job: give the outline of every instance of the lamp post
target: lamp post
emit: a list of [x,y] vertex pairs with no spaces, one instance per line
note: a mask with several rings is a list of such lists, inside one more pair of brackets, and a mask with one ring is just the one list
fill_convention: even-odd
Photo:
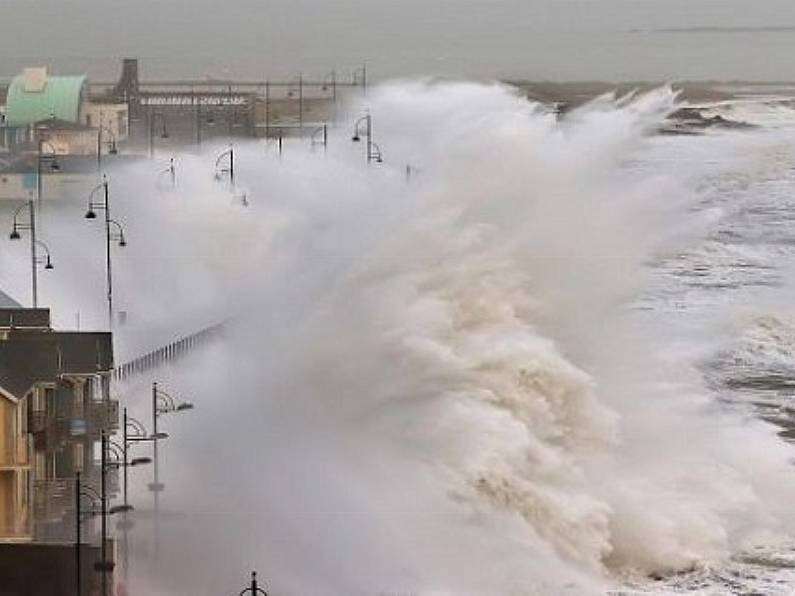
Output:
[[[37,140],[37,174],[36,178],[37,190],[37,203],[41,209],[43,192],[42,173],[42,164],[49,162],[51,171],[59,171],[60,167],[56,155],[56,151],[52,144],[45,139],[39,136]],[[45,144],[49,146],[49,153],[44,153]]]
[[[106,176],[103,176],[103,180],[101,184],[94,188],[89,195],[88,200],[88,208],[85,215],[85,219],[96,219],[96,214],[95,210],[104,210],[105,218],[106,246],[106,283],[108,310],[109,328],[112,329],[113,325],[113,308],[112,275],[111,242],[117,240],[120,247],[126,246],[126,241],[123,228],[120,223],[110,217],[109,184]],[[102,201],[94,201],[94,196],[102,190]],[[111,226],[116,227],[116,232],[114,233]]]
[[354,124],[354,130],[352,138],[353,143],[361,141],[362,125],[364,125],[364,134],[366,137],[366,159],[368,164],[372,162],[383,163],[382,153],[377,144],[373,142],[372,121],[372,117],[369,113],[358,119]]
[[[45,243],[37,239],[36,232],[35,202],[30,198],[14,212],[12,230],[9,236],[10,240],[17,240],[21,239],[20,230],[29,230],[31,238],[30,248],[31,256],[31,279],[32,301],[33,308],[38,308],[38,266],[42,264],[45,270],[50,270],[54,269],[49,248]],[[21,222],[17,219],[20,213],[27,205],[28,209],[28,222]],[[37,256],[37,247],[42,247],[46,254],[46,258],[42,259]]]
[[251,581],[250,586],[246,588],[239,593],[239,596],[244,596],[249,593],[252,596],[267,596],[267,592],[259,587],[257,577],[256,571],[253,571],[251,575]]
[[159,495],[165,488],[165,484],[160,482],[159,473],[158,442],[162,436],[158,431],[158,419],[160,415],[169,413],[182,412],[193,409],[193,403],[176,401],[171,395],[159,388],[157,382],[152,382],[152,418],[153,472],[153,482],[148,485],[149,490],[153,492],[154,526],[154,560],[157,561],[159,557]]
[[162,124],[162,130],[161,128],[160,138],[165,139],[169,138],[167,127],[166,119],[163,113],[149,111],[149,154],[150,158],[154,157],[155,141],[155,129],[158,118],[159,118]]
[[[233,145],[230,144],[228,149],[220,154],[217,158],[215,163],[216,173],[216,179],[220,180],[222,176],[228,174],[231,186],[234,187],[235,166],[234,149]],[[226,159],[228,164],[225,168],[222,164],[222,163]]]
[[97,170],[101,172],[103,137],[103,131],[107,133],[109,137],[108,143],[109,145],[108,153],[115,156],[118,152],[116,135],[107,127],[101,124],[100,124],[97,131]]
[[196,141],[197,147],[200,147],[202,142],[202,124],[201,120],[202,116],[201,103],[201,97],[196,95],[195,100],[196,100],[195,117]]
[[112,449],[118,450],[118,446],[111,442],[106,431],[102,430],[101,437],[100,484],[101,524],[101,560],[95,563],[95,570],[101,573],[102,596],[108,596],[108,574],[113,571],[115,564],[107,559],[107,542],[108,538],[107,523],[107,516],[122,513],[126,513],[134,509],[129,504],[125,503],[119,506],[115,506],[108,509],[107,482],[107,470],[120,467],[124,468],[151,463],[151,458],[137,458],[127,462],[119,451],[115,452],[117,457],[116,461],[108,462],[108,456]]
[[277,132],[277,135],[275,141],[272,141],[268,136],[266,139],[266,148],[270,146],[272,142],[276,143],[280,159],[283,155],[283,150],[284,140],[283,129],[280,127]]
[[75,558],[76,572],[75,576],[76,586],[76,596],[83,596],[82,581],[81,545],[82,539],[81,535],[83,513],[81,502],[82,498],[88,498],[92,500],[92,505],[101,501],[101,495],[92,488],[81,483],[81,472],[77,471],[75,477],[75,534],[76,538],[75,543]]
[[[167,433],[160,433],[156,436],[148,434],[143,424],[138,420],[128,415],[127,408],[123,408],[123,441],[122,445],[123,477],[123,505],[128,506],[128,478],[129,460],[128,455],[129,447],[133,444],[144,442],[154,442],[155,440],[168,438]],[[126,583],[128,575],[129,561],[129,555],[128,533],[130,526],[125,513],[120,526],[123,532],[123,576]],[[138,458],[132,461],[141,461],[151,462],[150,458]]]
[[310,145],[313,150],[316,145],[322,145],[323,147],[324,153],[327,152],[328,142],[328,127],[325,122],[322,126],[317,128],[312,134],[310,141]]
[[270,135],[270,118],[271,114],[270,97],[270,81],[266,79],[265,86],[265,134],[266,142]]
[[164,169],[159,172],[159,177],[162,177],[164,175],[168,175],[170,180],[170,185],[172,190],[176,188],[176,177],[175,158],[171,157],[169,161],[169,165]]
[[367,71],[366,64],[362,64],[359,68],[355,69],[352,74],[352,85],[357,86],[361,86],[363,93],[366,94],[367,84]]
[[[304,108],[304,93],[303,76],[300,72],[297,77],[297,83],[299,108],[298,119],[299,136],[302,136],[303,132]],[[292,98],[295,92],[293,91],[292,87],[288,87],[288,97]]]
[[332,102],[336,102],[337,96],[337,90],[336,71],[332,70],[324,79],[321,86],[321,90],[325,92],[331,89]]

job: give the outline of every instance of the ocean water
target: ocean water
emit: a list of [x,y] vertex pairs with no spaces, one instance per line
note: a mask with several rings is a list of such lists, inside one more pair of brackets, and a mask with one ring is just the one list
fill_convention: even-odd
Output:
[[[177,154],[177,189],[157,183],[166,156],[110,171],[115,218],[125,226],[128,247],[114,250],[117,307],[129,313],[116,338],[117,359],[126,360],[189,330],[227,319],[225,339],[177,365],[115,387],[133,414],[146,420],[150,380],[196,403],[195,411],[162,422],[170,436],[160,471],[167,482],[157,559],[145,481],[131,487],[137,526],[131,534],[131,588],[154,594],[218,594],[240,590],[254,568],[275,594],[791,594],[795,585],[795,480],[792,445],[795,319],[790,299],[794,263],[795,115],[784,98],[766,97],[705,106],[701,109],[759,125],[751,130],[714,130],[702,135],[660,136],[655,133],[680,100],[666,87],[638,97],[603,97],[560,118],[500,85],[405,81],[382,85],[348,106],[323,153],[296,139],[288,142],[282,157],[264,143],[236,142],[236,186],[212,177],[222,145]],[[84,200],[45,207],[41,230],[57,259],[56,274],[41,281],[41,293],[62,326],[79,310],[85,328],[104,326],[102,230],[83,219]],[[24,246],[0,252],[0,285],[14,296],[28,287]],[[367,166],[361,144],[351,143],[352,123],[368,111],[385,164]]]

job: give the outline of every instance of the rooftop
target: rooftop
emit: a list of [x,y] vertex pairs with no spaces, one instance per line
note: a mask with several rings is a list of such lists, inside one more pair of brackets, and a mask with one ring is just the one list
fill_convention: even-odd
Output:
[[86,80],[86,76],[50,76],[44,68],[28,68],[12,80],[8,88],[6,102],[6,124],[11,127],[27,126],[47,119],[54,118],[69,122],[78,122]]
[[61,374],[88,375],[113,370],[112,334],[107,332],[64,332],[52,330],[49,325],[49,309],[0,309],[0,325],[7,329],[5,338],[0,340],[0,387],[4,392],[18,399],[24,396],[37,382],[54,382]]

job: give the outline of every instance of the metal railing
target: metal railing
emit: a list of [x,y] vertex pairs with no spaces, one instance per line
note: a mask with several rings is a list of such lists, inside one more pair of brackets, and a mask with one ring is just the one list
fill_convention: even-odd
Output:
[[224,323],[220,323],[204,329],[196,333],[186,336],[118,366],[114,370],[114,377],[119,380],[123,380],[131,376],[155,369],[163,365],[180,359],[199,347],[218,337],[222,332]]

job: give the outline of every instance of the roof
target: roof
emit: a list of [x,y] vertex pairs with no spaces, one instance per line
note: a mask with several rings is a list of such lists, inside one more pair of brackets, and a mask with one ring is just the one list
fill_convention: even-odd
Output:
[[6,124],[10,127],[26,126],[44,120],[55,118],[70,122],[78,122],[83,91],[86,83],[86,76],[48,76],[46,72],[39,69],[26,69],[22,75],[15,76],[8,88],[6,102]]
[[112,335],[107,332],[59,332],[47,330],[26,330],[14,329],[9,332],[7,339],[0,341],[0,386],[2,393],[21,399],[35,384],[42,382],[55,382],[61,374],[87,375],[113,371]]
[[12,328],[27,328],[50,329],[50,311],[46,308],[24,308],[19,305],[14,306],[0,308],[0,328],[5,329]]
[[96,135],[96,129],[92,128],[85,124],[78,122],[67,121],[59,118],[47,118],[49,119],[39,121],[33,124],[37,131],[48,132],[73,131],[89,131]]
[[22,308],[22,305],[20,304],[0,289],[0,309],[11,309]]

